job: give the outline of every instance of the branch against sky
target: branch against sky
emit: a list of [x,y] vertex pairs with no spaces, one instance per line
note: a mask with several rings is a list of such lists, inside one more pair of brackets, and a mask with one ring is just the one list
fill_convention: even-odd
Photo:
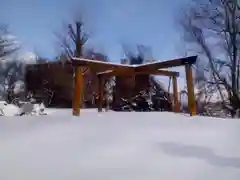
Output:
[[[240,108],[240,66],[240,11],[239,4],[237,4],[237,0],[204,0],[200,2],[196,0],[193,0],[189,6],[185,8],[179,21],[183,29],[184,35],[184,40],[190,45],[191,49],[198,53],[200,59],[197,63],[204,71],[202,74],[201,81],[205,83],[205,87],[213,89],[213,85],[216,88],[221,97],[222,101],[226,107],[227,101],[230,101],[231,109],[235,111]],[[228,100],[224,96],[224,92],[227,92]],[[233,115],[235,113],[231,111]]]
[[[84,57],[84,58],[96,60],[101,61],[108,61],[108,58],[106,54],[101,52],[97,52],[94,48],[88,48],[87,49],[86,44],[90,36],[86,29],[85,23],[82,15],[77,15],[76,18],[73,18],[72,22],[70,21],[63,23],[64,32],[62,33],[57,32],[55,34],[58,40],[59,44],[61,48],[61,52],[57,59],[63,62],[67,60],[70,60],[71,57]],[[97,97],[97,89],[98,79],[96,73],[97,72],[92,72],[90,68],[86,67],[81,67],[81,70],[84,75],[84,92],[82,93],[83,97],[84,105],[85,107],[85,104],[91,104],[95,101],[94,98]],[[104,94],[109,95],[109,87],[106,85],[105,88],[106,93]],[[105,84],[108,84],[112,81],[111,77],[110,79],[106,79]]]
[[0,24],[0,59],[5,59],[7,57],[11,55],[18,50],[19,50],[20,47],[19,42],[17,42],[15,37],[9,33],[8,28],[8,26],[6,25]]
[[57,32],[55,34],[58,40],[58,42],[61,48],[61,52],[62,50],[68,57],[69,58],[74,56],[78,57],[82,56],[84,46],[86,43],[89,37],[84,28],[84,23],[81,17],[80,19],[76,20],[72,23],[68,22],[69,23],[63,23],[64,32],[63,33]]

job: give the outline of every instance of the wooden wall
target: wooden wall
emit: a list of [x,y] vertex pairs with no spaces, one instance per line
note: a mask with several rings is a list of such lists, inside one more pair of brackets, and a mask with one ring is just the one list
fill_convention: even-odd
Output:
[[65,107],[71,107],[72,92],[73,86],[73,69],[71,65],[72,64],[65,63],[67,64],[57,63],[43,63],[45,64],[41,64],[27,65],[26,69],[25,80],[26,84],[27,92],[33,92],[35,98],[40,99],[44,99],[45,103],[46,101],[47,103],[48,97],[47,89],[55,93],[54,94],[54,95],[51,102],[48,106]]
[[[47,88],[54,92],[54,96],[51,103],[47,106],[52,107],[63,107],[68,108],[72,107],[73,87],[74,83],[73,74],[74,70],[71,64],[67,63],[63,64],[59,62],[52,63],[48,63],[29,65],[26,68],[26,73],[25,78],[27,90],[29,93],[30,91],[34,93],[34,97],[38,99],[43,99],[47,102],[47,94],[43,88]],[[92,100],[98,95],[98,79],[96,73],[92,72],[89,68],[82,67],[82,72],[84,72],[84,83],[83,96],[85,104],[86,105],[82,107],[91,108],[96,108],[97,106],[96,102]],[[44,82],[48,82],[47,84]]]

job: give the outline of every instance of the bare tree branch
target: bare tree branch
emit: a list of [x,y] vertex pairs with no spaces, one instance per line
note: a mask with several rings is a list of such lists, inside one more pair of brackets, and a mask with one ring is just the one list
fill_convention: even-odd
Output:
[[[196,0],[193,0],[191,5],[190,5],[185,9],[184,14],[180,20],[180,23],[183,28],[185,41],[193,45],[200,56],[200,59],[205,62],[206,66],[204,70],[206,73],[204,78],[199,80],[205,83],[206,88],[215,89],[211,87],[216,86],[218,92],[225,107],[227,107],[227,103],[230,102],[230,104],[235,111],[240,108],[240,85],[239,81],[240,77],[240,22],[239,18],[240,14],[239,3],[235,0],[204,0],[200,2]],[[228,95],[227,100],[224,95],[224,90]],[[206,92],[208,92],[205,88],[202,89]]]
[[16,42],[16,38],[11,35],[8,30],[8,26],[6,25],[0,25],[0,58],[4,58],[12,54],[18,50],[20,48],[19,43]]

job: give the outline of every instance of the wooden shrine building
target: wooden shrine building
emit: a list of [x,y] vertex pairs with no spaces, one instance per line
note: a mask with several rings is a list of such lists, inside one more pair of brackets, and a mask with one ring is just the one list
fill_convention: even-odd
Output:
[[72,64],[75,67],[74,72],[74,84],[75,82],[74,88],[73,105],[72,103],[73,111],[73,116],[80,116],[80,108],[82,104],[82,96],[84,83],[83,80],[83,74],[81,71],[81,67],[88,67],[91,71],[96,72],[99,81],[98,86],[99,99],[98,106],[98,112],[102,112],[103,102],[104,79],[113,76],[134,76],[142,74],[156,75],[160,75],[172,77],[173,81],[173,100],[174,112],[180,112],[180,104],[178,99],[177,78],[180,74],[178,72],[162,70],[163,69],[182,66],[185,68],[188,94],[188,106],[190,115],[196,115],[196,103],[195,99],[192,72],[192,65],[196,63],[197,56],[191,56],[189,57],[182,58],[171,60],[158,62],[156,61],[152,63],[148,63],[139,65],[131,65],[103,62],[95,60],[91,60],[82,58],[74,58],[76,57],[71,58]]

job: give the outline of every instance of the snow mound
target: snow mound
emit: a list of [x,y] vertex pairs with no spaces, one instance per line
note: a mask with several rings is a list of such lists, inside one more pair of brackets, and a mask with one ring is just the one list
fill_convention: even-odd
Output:
[[15,116],[19,114],[20,112],[20,108],[15,105],[11,104],[7,104],[9,105],[5,105],[2,109],[3,115],[6,116]]
[[42,115],[47,115],[44,110],[45,110],[45,107],[43,103],[39,104],[34,104],[27,102],[28,103],[24,103],[19,107],[13,104],[1,103],[0,106],[2,116],[16,116],[29,115],[33,115],[37,116]]

